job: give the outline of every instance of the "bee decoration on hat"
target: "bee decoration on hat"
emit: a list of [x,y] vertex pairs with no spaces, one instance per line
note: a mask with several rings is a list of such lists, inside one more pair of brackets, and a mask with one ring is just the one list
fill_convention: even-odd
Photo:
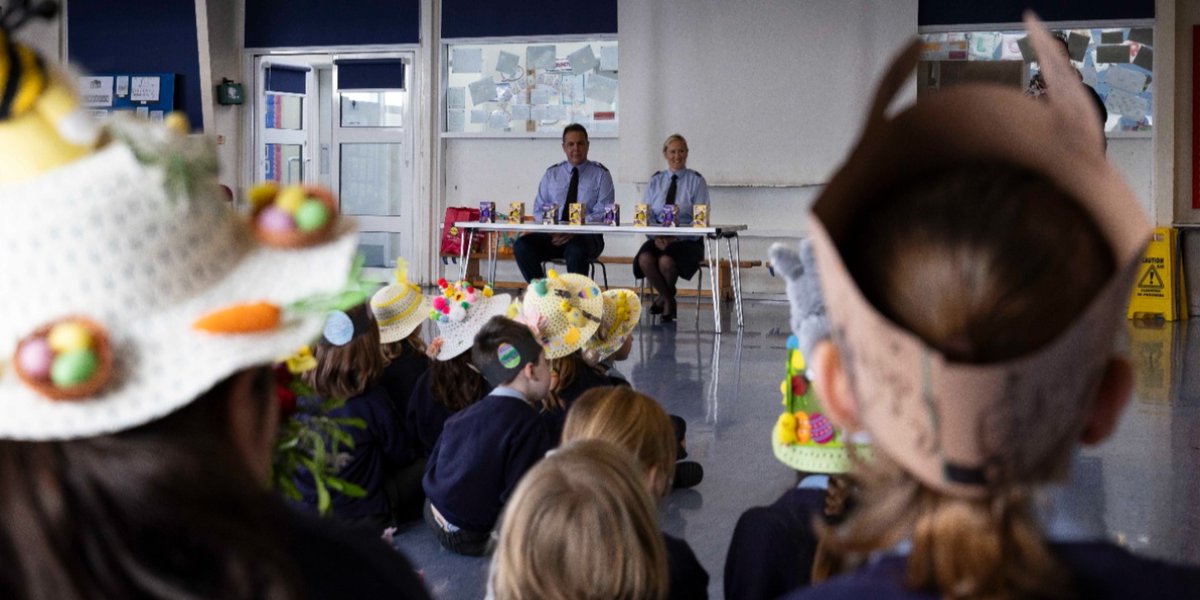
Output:
[[52,168],[81,158],[94,148],[99,137],[99,129],[81,109],[72,88],[65,77],[46,64],[45,60],[28,47],[16,42],[13,34],[33,19],[52,19],[58,12],[58,3],[47,0],[33,4],[28,0],[14,0],[11,6],[0,14],[0,163],[5,167],[0,172],[0,184],[27,180]]

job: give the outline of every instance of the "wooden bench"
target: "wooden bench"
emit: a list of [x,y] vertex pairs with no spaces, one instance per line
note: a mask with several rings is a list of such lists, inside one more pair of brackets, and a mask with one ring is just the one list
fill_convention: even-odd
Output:
[[[719,259],[718,284],[723,300],[733,300],[733,293],[731,279],[730,260]],[[477,285],[482,285],[486,282],[480,274],[480,264],[489,258],[485,252],[472,252],[467,271],[467,279]],[[606,265],[632,265],[634,257],[600,255],[597,261]],[[510,289],[523,290],[528,285],[524,282],[495,281],[494,287],[502,289]],[[764,266],[762,260],[741,260],[738,264],[742,270]],[[440,254],[444,264],[448,264],[458,261],[458,254]],[[697,294],[696,289],[685,289],[681,287],[678,291],[680,297],[691,297]],[[497,254],[497,260],[510,261],[515,260],[510,252]],[[711,297],[711,290],[703,289],[700,293],[701,297]],[[700,265],[702,270],[708,268],[708,263],[703,261]],[[706,276],[698,272],[697,276]]]

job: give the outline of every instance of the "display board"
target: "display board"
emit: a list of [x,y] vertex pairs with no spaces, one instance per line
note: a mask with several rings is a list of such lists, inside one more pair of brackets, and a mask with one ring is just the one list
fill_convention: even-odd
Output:
[[617,42],[615,38],[591,38],[574,41],[478,43],[449,42],[445,46],[447,53],[443,110],[443,131],[449,134],[472,134],[526,136],[559,134],[564,126],[571,123],[582,123],[594,137],[612,136],[617,133],[619,111]]
[[[617,175],[620,181],[642,182],[664,166],[661,151],[663,140],[673,132],[687,137],[690,151],[689,166],[703,173],[710,185],[802,186],[825,183],[859,134],[876,82],[896,52],[917,33],[917,0],[735,0],[689,3],[685,11],[673,3],[620,0],[618,14],[621,40],[622,90],[621,158]],[[912,84],[901,95],[910,100],[916,93]]]
[[81,104],[98,121],[115,112],[131,112],[141,117],[160,122],[175,109],[175,73],[112,73],[83,76],[78,77],[77,84],[81,99]]
[[[1105,132],[1140,132],[1148,136],[1153,126],[1152,84],[1154,59],[1154,37],[1152,27],[1109,27],[1100,28],[1079,28],[1057,31],[1067,42],[1072,65],[1079,73],[1082,81],[1097,91],[1109,113]],[[1025,31],[978,31],[925,34],[921,60],[942,62],[967,61],[987,62],[992,61],[1032,62],[1036,59],[1029,48]],[[1022,85],[1038,70],[1033,62]]]

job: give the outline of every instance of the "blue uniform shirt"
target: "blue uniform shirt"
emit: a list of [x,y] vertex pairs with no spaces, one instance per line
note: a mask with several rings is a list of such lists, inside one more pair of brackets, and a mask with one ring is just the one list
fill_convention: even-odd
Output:
[[666,198],[670,185],[672,175],[677,175],[675,203],[679,208],[677,226],[688,226],[692,225],[692,206],[700,204],[709,205],[709,194],[706,182],[702,175],[692,169],[686,169],[676,172],[664,170],[655,173],[651,178],[644,192],[643,203],[647,205],[650,213],[648,217],[650,223],[657,224],[662,207],[666,205]]
[[[577,201],[583,205],[584,222],[599,222],[603,219],[604,207],[614,203],[614,188],[610,173],[602,164],[594,161],[586,161],[579,165],[579,181],[577,195]],[[573,166],[565,160],[552,166],[546,170],[539,184],[537,196],[534,201],[534,221],[541,221],[545,210],[552,206],[556,215],[561,215],[563,204],[566,198]]]

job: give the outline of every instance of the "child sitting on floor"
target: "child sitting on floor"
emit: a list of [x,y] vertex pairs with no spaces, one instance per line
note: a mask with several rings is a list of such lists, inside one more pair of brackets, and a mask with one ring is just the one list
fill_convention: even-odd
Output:
[[496,386],[488,396],[450,417],[429,459],[424,480],[424,488],[428,499],[425,516],[443,547],[460,554],[479,556],[486,552],[497,519],[520,479],[556,442],[540,415],[550,387],[550,370],[542,349],[525,326],[503,317],[492,317],[477,335],[472,352],[474,362],[487,379]]
[[[615,386],[590,390],[578,398],[567,416],[562,439],[564,445],[577,440],[596,439],[612,443],[632,453],[641,468],[644,484],[654,499],[661,499],[670,491],[674,477],[676,450],[675,430],[666,413],[656,401],[626,386]],[[663,533],[667,551],[670,578],[669,597],[681,599],[707,598],[708,574],[699,563],[687,542]]]
[[[859,144],[814,205],[809,224],[833,339],[814,348],[814,382],[826,416],[849,430],[863,429],[871,435],[871,458],[856,467],[857,502],[844,524],[827,532],[823,541],[861,567],[786,598],[1131,598],[1198,597],[1200,571],[1136,556],[1105,540],[1106,531],[1063,531],[1052,518],[1039,520],[1033,501],[1043,486],[1064,479],[1077,445],[1099,443],[1113,432],[1132,386],[1128,362],[1113,355],[1113,342],[1150,229],[1136,198],[1102,154],[1094,109],[1081,86],[1063,86],[1045,102],[1029,102],[1017,90],[985,85],[964,85],[940,92],[889,118],[884,111],[917,62],[918,44],[913,43],[885,74]],[[1042,24],[1027,17],[1030,40],[1048,84],[1075,77]]]
[[625,450],[600,440],[582,440],[557,449],[531,469],[519,485],[504,513],[498,542],[489,577],[489,596],[499,600],[576,600],[585,598],[640,600],[663,600],[668,584],[664,546],[658,531],[654,504],[639,478],[634,461]]
[[398,258],[395,273],[395,283],[382,288],[373,295],[370,306],[378,326],[383,355],[387,364],[380,383],[387,390],[398,415],[403,419],[406,414],[409,400],[418,380],[429,369],[430,359],[426,355],[421,326],[430,312],[430,303],[424,296],[419,287],[407,281],[407,262],[402,258]]
[[[329,314],[323,334],[314,351],[317,367],[302,374],[304,380],[321,399],[346,398],[343,405],[329,414],[334,418],[361,419],[365,427],[342,427],[355,444],[345,455],[333,458],[341,462],[338,477],[363,489],[366,495],[358,498],[336,493],[332,495],[332,513],[340,519],[360,523],[381,529],[420,515],[419,481],[403,481],[401,471],[413,461],[403,426],[379,380],[384,368],[384,359],[380,348],[379,331],[365,305],[359,305],[344,312],[336,311]],[[315,508],[318,502],[318,493],[310,476],[305,472],[295,479],[305,503]]]
[[494,316],[505,314],[512,298],[506,294],[492,295],[490,287],[476,288],[464,280],[450,284],[443,279],[439,283],[439,296],[433,300],[433,309],[428,316],[436,323],[439,333],[427,349],[433,360],[429,369],[419,377],[407,402],[406,422],[412,434],[415,455],[423,457],[429,456],[442,432],[445,422],[449,417],[484,397],[491,387],[471,361],[470,350],[477,332]]

